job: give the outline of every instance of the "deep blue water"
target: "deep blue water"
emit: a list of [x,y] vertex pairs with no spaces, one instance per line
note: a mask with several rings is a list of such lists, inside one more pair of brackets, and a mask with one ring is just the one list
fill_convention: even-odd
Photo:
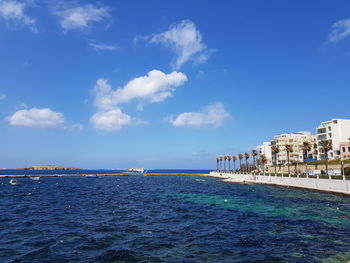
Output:
[[93,179],[81,177],[66,177],[42,178],[39,182],[21,177],[19,186],[10,186],[8,177],[0,180],[0,262],[345,262],[350,259],[350,198],[345,196],[261,185],[246,185],[225,183],[213,178],[205,178],[196,176],[112,176]]

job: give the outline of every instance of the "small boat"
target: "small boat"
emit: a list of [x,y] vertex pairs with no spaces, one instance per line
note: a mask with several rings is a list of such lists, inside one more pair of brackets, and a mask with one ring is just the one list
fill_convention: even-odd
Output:
[[36,181],[40,180],[40,177],[38,176],[34,176],[36,177],[30,177],[31,180],[35,180]]
[[196,181],[201,182],[205,182],[205,180],[201,179],[196,179]]
[[121,173],[124,175],[146,175],[146,170],[143,168],[133,168],[129,169],[125,172]]
[[15,179],[11,179],[9,183],[12,185],[19,185],[19,182]]
[[90,174],[85,176],[87,178],[97,178],[99,177],[95,174]]

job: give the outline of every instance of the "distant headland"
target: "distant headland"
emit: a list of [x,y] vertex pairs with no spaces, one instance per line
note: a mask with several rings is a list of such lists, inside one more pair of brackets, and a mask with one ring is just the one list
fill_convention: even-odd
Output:
[[19,167],[15,169],[19,170],[82,170],[82,168],[68,167],[64,166],[48,165],[37,165],[35,166]]

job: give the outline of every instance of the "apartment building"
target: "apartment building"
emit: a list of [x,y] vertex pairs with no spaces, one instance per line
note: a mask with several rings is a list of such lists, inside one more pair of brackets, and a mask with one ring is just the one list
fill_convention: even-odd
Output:
[[[286,164],[288,161],[287,152],[284,145],[288,144],[291,145],[293,150],[289,155],[290,163],[297,162],[304,162],[304,154],[302,149],[303,143],[305,141],[310,143],[311,147],[315,144],[315,135],[313,135],[309,132],[301,131],[303,132],[291,133],[287,133],[281,134],[274,136],[274,138],[271,142],[271,147],[276,145],[280,150],[278,154],[272,154],[272,164]],[[308,153],[307,158],[313,158],[313,149]]]
[[258,146],[257,145],[257,150],[260,156],[261,155],[265,155],[267,159],[267,163],[265,163],[269,166],[272,165],[272,157],[271,146],[271,142],[262,142],[264,143]]
[[328,153],[328,159],[332,160],[333,159],[341,158],[341,154],[340,143],[345,142],[350,138],[350,119],[331,119],[333,120],[322,122],[316,129],[316,139],[318,150],[318,159],[323,160],[326,158],[325,154],[320,143],[323,140],[332,140],[332,149]]
[[345,142],[341,142],[340,144],[340,147],[341,159],[350,159],[350,140],[349,140]]

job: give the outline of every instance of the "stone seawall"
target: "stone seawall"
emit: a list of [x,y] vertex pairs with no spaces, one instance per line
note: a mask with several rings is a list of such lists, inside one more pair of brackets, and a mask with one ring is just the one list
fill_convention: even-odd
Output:
[[307,178],[283,177],[270,176],[264,175],[236,174],[230,173],[210,172],[208,176],[220,178],[227,182],[238,183],[255,183],[268,184],[280,186],[302,188],[315,190],[322,191],[332,192],[350,195],[350,181],[348,180],[325,179]]

